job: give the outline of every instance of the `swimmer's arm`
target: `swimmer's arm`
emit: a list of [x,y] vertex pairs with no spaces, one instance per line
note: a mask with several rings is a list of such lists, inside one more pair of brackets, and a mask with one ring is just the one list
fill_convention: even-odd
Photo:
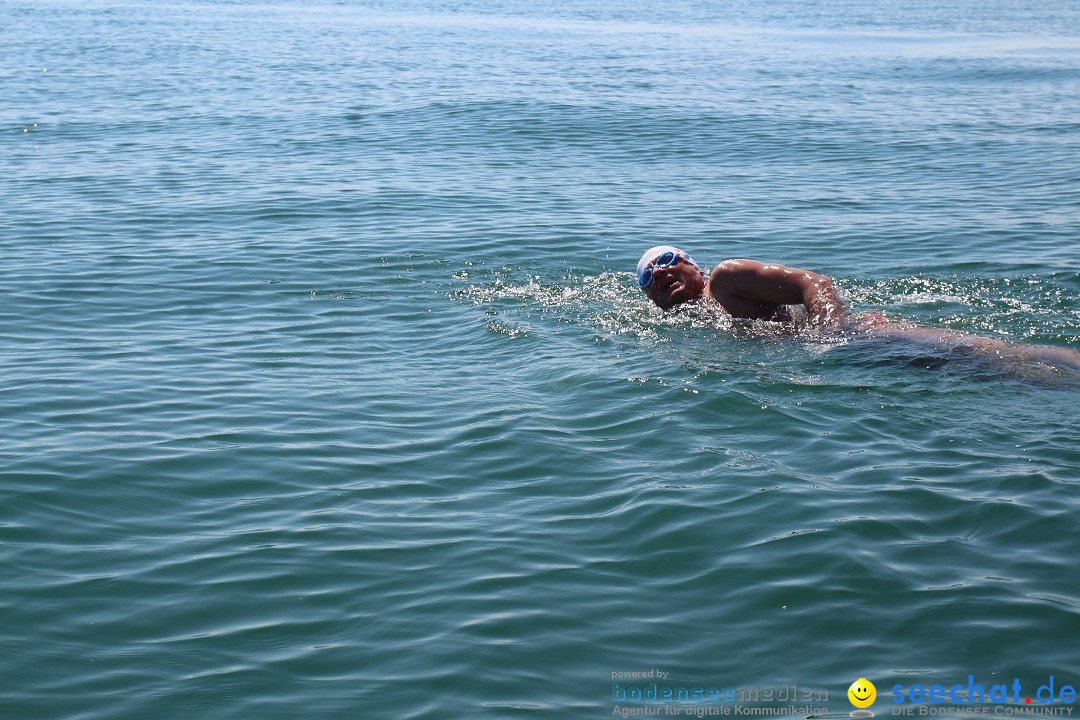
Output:
[[714,298],[736,317],[760,317],[762,312],[771,306],[799,304],[804,305],[811,321],[826,327],[836,327],[846,318],[848,311],[839,294],[839,290],[831,278],[808,271],[784,266],[743,259],[734,259],[723,262],[714,269],[710,277],[708,289]]

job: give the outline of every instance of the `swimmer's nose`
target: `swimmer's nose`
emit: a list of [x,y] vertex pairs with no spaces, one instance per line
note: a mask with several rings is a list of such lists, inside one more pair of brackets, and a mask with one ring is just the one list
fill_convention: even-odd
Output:
[[660,268],[654,271],[654,283],[656,283],[658,287],[662,288],[666,287],[666,283],[675,272],[674,266],[669,268]]

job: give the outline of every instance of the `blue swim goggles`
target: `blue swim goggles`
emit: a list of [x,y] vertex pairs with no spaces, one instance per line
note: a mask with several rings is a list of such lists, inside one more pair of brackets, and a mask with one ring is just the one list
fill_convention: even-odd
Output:
[[675,266],[683,259],[680,255],[670,251],[667,251],[657,257],[639,276],[639,284],[642,290],[646,290],[652,285],[654,273],[653,268],[669,268]]

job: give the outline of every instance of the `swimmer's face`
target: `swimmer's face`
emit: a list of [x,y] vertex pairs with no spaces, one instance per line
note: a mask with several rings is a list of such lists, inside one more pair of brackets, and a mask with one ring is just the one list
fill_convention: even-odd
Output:
[[701,296],[705,285],[704,277],[700,268],[689,261],[683,256],[678,264],[668,267],[657,267],[653,264],[653,280],[646,292],[647,297],[663,309],[668,309]]

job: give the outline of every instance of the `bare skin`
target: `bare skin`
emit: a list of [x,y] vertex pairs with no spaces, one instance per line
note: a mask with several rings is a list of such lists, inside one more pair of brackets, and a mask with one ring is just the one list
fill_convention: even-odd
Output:
[[975,336],[955,331],[924,327],[902,319],[887,319],[880,313],[875,312],[852,322],[851,327],[861,333],[868,336],[900,338],[924,343],[939,350],[951,352],[969,352],[976,356],[1024,362],[1036,362],[1056,367],[1069,366],[1080,369],[1080,353],[1071,349],[1040,345],[1024,345],[1009,343],[998,339]]
[[731,316],[744,319],[790,320],[784,305],[804,305],[811,322],[826,327],[837,327],[849,314],[832,279],[809,271],[744,259],[732,259],[719,264],[706,279],[699,268],[685,261],[670,267],[654,267],[653,282],[645,294],[663,310],[700,297],[711,297]]
[[809,271],[744,259],[731,259],[718,264],[709,277],[707,291],[731,316],[742,318],[768,319],[784,313],[782,305],[804,305],[810,322],[825,327],[838,327],[848,316],[847,307],[840,298],[838,289],[831,278]]
[[986,357],[1039,362],[1057,366],[1064,364],[1080,368],[1080,353],[1070,349],[1046,346],[1018,345],[995,339],[976,337],[953,331],[922,327],[908,321],[886,319],[879,311],[856,319],[841,298],[838,288],[831,278],[810,271],[745,259],[732,259],[719,263],[707,277],[696,265],[684,260],[670,267],[657,267],[653,263],[653,281],[645,293],[659,308],[668,309],[694,299],[711,298],[734,318],[785,321],[793,319],[785,306],[802,305],[811,324],[823,329],[847,328],[862,335],[901,338],[924,342],[946,351],[965,350]]

